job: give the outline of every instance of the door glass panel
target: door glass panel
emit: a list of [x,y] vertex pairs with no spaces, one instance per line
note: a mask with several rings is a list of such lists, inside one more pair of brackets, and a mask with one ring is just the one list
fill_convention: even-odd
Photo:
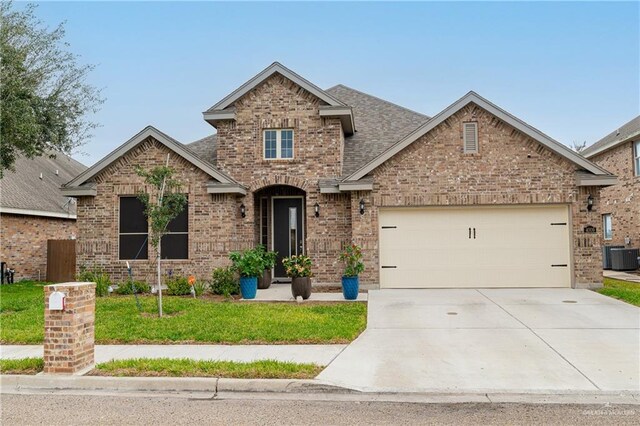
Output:
[[290,255],[297,255],[297,207],[290,207],[289,210],[289,251]]

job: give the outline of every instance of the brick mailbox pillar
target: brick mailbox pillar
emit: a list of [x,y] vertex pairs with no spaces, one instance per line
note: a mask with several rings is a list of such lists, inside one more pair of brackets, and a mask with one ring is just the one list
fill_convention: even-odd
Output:
[[[70,282],[59,284],[44,286],[45,305],[44,356],[44,374],[73,374],[90,367],[94,364],[94,334],[95,312],[95,283]],[[50,310],[50,295],[56,291],[64,294],[64,307],[60,310]],[[61,308],[54,304],[53,308]]]

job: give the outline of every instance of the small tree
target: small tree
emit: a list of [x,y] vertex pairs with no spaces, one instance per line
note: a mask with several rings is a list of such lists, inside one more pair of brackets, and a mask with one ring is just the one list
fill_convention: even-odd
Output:
[[173,178],[174,169],[169,166],[169,153],[165,166],[158,166],[146,171],[140,167],[136,166],[136,173],[145,179],[146,183],[151,187],[151,193],[147,192],[138,194],[138,198],[144,205],[150,227],[149,240],[154,249],[156,255],[157,269],[158,308],[160,317],[162,317],[161,261],[161,245],[162,237],[166,234],[169,223],[181,213],[187,201],[186,195],[178,191],[182,186],[179,181]]

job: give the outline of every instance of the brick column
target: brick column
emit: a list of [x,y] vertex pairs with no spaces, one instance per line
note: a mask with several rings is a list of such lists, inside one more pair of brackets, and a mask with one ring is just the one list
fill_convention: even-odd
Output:
[[[87,283],[72,282],[59,284],[44,286],[45,308],[44,353],[44,374],[73,374],[90,367],[94,364],[94,333],[95,311],[95,283]],[[49,311],[49,296],[54,291],[65,293],[65,310],[57,311]]]

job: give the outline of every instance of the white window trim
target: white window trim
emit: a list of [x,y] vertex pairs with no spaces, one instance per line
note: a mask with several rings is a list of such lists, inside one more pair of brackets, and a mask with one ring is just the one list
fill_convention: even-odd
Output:
[[634,165],[635,172],[635,176],[640,176],[640,140],[638,140],[633,142]]
[[[293,129],[287,128],[281,129],[263,129],[263,160],[293,160],[295,156],[295,133]],[[266,158],[266,132],[275,130],[276,134],[276,157],[272,158]],[[282,157],[281,141],[282,141],[282,131],[291,131],[292,135],[292,157]]]
[[[613,229],[612,216],[609,212],[608,214],[603,214],[602,217],[603,235],[603,239],[607,241],[609,241],[613,239]],[[606,232],[607,228],[606,224],[607,220],[606,221],[607,217],[609,220],[610,227],[611,233],[610,231],[610,236],[607,238]]]

